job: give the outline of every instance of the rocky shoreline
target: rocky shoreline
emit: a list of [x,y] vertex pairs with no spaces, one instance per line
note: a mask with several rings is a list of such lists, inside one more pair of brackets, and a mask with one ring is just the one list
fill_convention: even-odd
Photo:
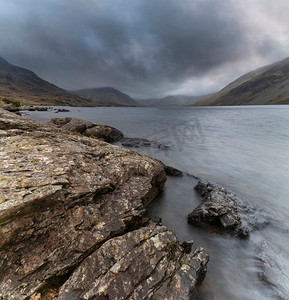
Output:
[[68,124],[42,124],[19,116],[0,108],[0,173],[0,231],[0,299],[178,299],[193,299],[197,286],[204,278],[209,255],[204,249],[198,248],[191,250],[187,243],[180,243],[173,232],[161,225],[148,220],[145,216],[146,208],[163,188],[166,180],[164,165],[155,159],[103,142],[120,133],[106,126],[86,124],[82,132],[60,128]]

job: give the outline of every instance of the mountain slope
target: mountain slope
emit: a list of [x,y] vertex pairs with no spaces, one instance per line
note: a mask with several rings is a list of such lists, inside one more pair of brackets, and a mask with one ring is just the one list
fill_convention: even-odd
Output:
[[35,73],[27,69],[12,65],[2,58],[0,56],[0,98],[10,98],[28,104],[35,104],[39,105],[43,104],[48,105],[64,105],[87,106],[91,106],[91,102],[87,100],[72,94],[38,77]]
[[205,96],[191,96],[179,95],[176,95],[172,96],[167,96],[163,98],[157,99],[148,99],[138,100],[139,102],[145,106],[155,106],[159,107],[170,106],[188,106],[203,99],[207,97],[207,95]]
[[72,93],[79,96],[92,100],[94,102],[101,103],[102,105],[109,106],[140,106],[140,103],[139,103],[128,95],[123,93],[118,90],[111,87],[101,87],[103,88],[98,88],[84,89],[72,91],[70,92]]
[[201,101],[192,105],[255,105],[278,104],[289,104],[289,58],[284,60],[258,69],[242,76],[227,86],[219,92]]

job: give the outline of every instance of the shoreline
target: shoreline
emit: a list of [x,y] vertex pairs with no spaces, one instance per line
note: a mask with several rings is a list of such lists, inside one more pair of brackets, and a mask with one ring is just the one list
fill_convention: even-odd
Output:
[[[3,276],[0,293],[4,300],[20,294],[23,300],[52,292],[57,293],[59,299],[69,299],[81,290],[81,297],[91,289],[95,289],[95,295],[106,295],[114,299],[119,296],[135,295],[140,297],[173,295],[177,299],[188,299],[205,275],[208,256],[205,250],[198,248],[194,251],[189,251],[178,242],[173,232],[158,224],[151,222],[144,216],[148,205],[163,188],[165,181],[164,166],[156,160],[140,154],[111,145],[97,139],[69,133],[7,112],[0,108],[1,149],[2,161],[10,162],[8,168],[3,165],[1,187],[4,192],[0,206],[0,222],[3,235],[0,246],[0,251],[6,254],[5,258],[0,260]],[[81,282],[77,276],[87,276],[94,268],[98,268],[102,265],[102,273],[91,282]],[[54,279],[65,278],[59,286],[48,289],[44,288]],[[117,248],[110,253],[112,261],[107,265],[105,249],[113,246]],[[79,281],[78,292],[69,282]],[[8,260],[14,263],[8,268]],[[118,243],[124,243],[122,247],[117,247]],[[132,268],[134,264],[139,265],[137,269]],[[133,247],[125,246],[128,241]],[[99,284],[107,281],[107,285]]]

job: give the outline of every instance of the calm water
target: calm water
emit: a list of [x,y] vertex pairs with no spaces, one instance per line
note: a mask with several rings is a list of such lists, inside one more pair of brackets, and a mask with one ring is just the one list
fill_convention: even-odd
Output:
[[209,251],[210,259],[207,276],[200,289],[200,299],[289,299],[289,106],[260,106],[253,107],[157,108],[68,108],[72,111],[67,113],[41,112],[29,112],[31,117],[41,121],[47,121],[52,117],[63,117],[72,116],[98,123],[113,126],[121,130],[126,136],[148,138],[171,146],[169,150],[139,148],[138,151],[160,159],[165,163],[190,174],[216,182],[234,191],[260,210],[259,214],[264,216],[270,221],[267,226],[252,233],[249,241],[244,241],[198,228],[186,223],[186,216],[202,201],[193,188],[197,181],[194,177],[169,178],[164,192],[155,202],[149,214],[161,216],[164,224],[175,231],[181,240],[194,240],[197,245],[204,247]]

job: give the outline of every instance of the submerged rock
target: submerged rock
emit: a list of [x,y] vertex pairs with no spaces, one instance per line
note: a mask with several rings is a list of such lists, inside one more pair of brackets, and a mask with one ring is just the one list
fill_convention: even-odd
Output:
[[183,172],[177,169],[170,166],[164,165],[165,171],[168,176],[178,177],[182,177],[183,176]]
[[56,111],[58,112],[70,112],[70,110],[68,109],[61,109],[61,108]]
[[42,112],[43,111],[48,111],[48,107],[41,106],[39,107],[35,107],[35,110],[38,111]]
[[54,118],[47,124],[51,124],[65,131],[70,132],[79,133],[86,136],[91,137],[98,138],[103,140],[107,142],[115,142],[121,140],[123,136],[122,132],[115,128],[109,126],[103,125],[94,124],[88,121],[67,117],[69,118]]
[[[190,254],[184,254],[174,234],[163,227],[156,224],[147,226],[145,215],[146,208],[154,198],[163,188],[166,178],[162,164],[152,158],[108,144],[100,140],[78,135],[73,135],[62,130],[15,115],[0,108],[0,242],[0,298],[4,300],[17,299],[39,299],[48,293],[57,297],[60,288],[60,299],[78,299],[74,293],[100,295],[97,299],[109,296],[114,300],[120,295],[141,297],[142,293],[147,293],[149,298],[164,299],[162,295],[170,295],[171,299],[188,299],[196,284],[201,281],[206,271],[207,255],[204,250],[199,249]],[[75,291],[74,280],[80,284],[79,291]],[[79,280],[80,276],[88,276],[85,281]],[[185,293],[179,298],[180,287]],[[123,284],[131,280],[127,285]]]
[[111,239],[104,244],[84,261],[60,290],[59,296],[58,300],[89,299],[185,299],[190,299],[193,291],[203,278],[200,273],[206,273],[206,267],[208,260],[208,255],[203,249],[199,248],[194,251],[184,252],[184,250],[179,244],[176,237],[173,232],[168,230],[164,227],[153,224],[142,228],[119,237]]
[[162,149],[168,149],[169,147],[169,146],[158,143],[157,142],[141,138],[136,138],[124,137],[121,141],[121,145],[125,147],[132,147],[136,148],[143,147],[152,147]]
[[202,203],[189,214],[187,218],[188,222],[192,224],[212,224],[224,229],[242,238],[248,238],[252,230],[265,225],[267,221],[260,213],[256,211],[256,208],[252,207],[233,192],[219,185],[204,180],[200,180],[195,188],[201,195],[204,199]]

